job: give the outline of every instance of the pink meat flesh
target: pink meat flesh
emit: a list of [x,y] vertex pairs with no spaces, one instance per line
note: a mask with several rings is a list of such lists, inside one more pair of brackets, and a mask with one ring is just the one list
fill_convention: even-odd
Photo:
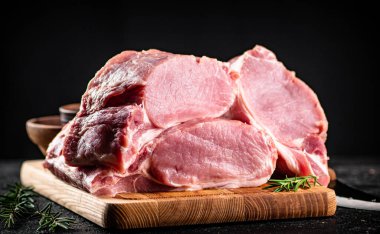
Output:
[[272,174],[276,165],[277,153],[273,141],[266,133],[252,126],[239,121],[220,119],[209,119],[200,121],[191,121],[184,124],[172,127],[164,132],[142,151],[142,153],[128,171],[124,173],[102,167],[71,167],[64,163],[64,156],[52,157],[47,159],[45,166],[69,183],[95,194],[105,196],[113,196],[118,193],[135,192],[170,191],[196,190],[205,188],[222,187],[234,188],[238,187],[257,186],[264,184]]
[[94,112],[108,106],[126,105],[132,103],[143,104],[150,120],[158,127],[166,128],[195,118],[218,117],[227,111],[234,99],[234,95],[232,91],[231,81],[227,73],[228,68],[221,62],[205,57],[199,58],[189,55],[176,55],[156,50],[149,50],[141,52],[126,51],[109,60],[106,64],[89,83],[86,93],[83,95],[81,109],[78,115],[83,116]]
[[327,171],[327,151],[325,145],[327,126],[327,120],[316,96],[313,91],[280,63],[272,52],[259,45],[226,64],[210,58],[187,55],[177,55],[156,50],[138,52],[126,51],[110,59],[96,74],[89,84],[82,98],[80,110],[75,118],[66,125],[48,147],[45,167],[62,180],[98,196],[114,196],[118,193],[195,190],[209,188],[229,188],[259,186],[265,183],[272,176],[317,175],[322,185],[327,185],[329,178]]
[[183,122],[197,118],[218,117],[225,113],[233,103],[234,97],[232,90],[231,81],[227,73],[228,68],[216,60],[205,57],[199,58],[191,56],[176,55],[155,69],[150,76],[145,91],[145,98],[144,105],[151,120],[155,125],[165,128]]
[[[238,77],[237,82],[239,93],[236,101],[229,114],[233,118],[261,126],[264,129],[273,137],[279,150],[281,174],[294,175],[300,175],[314,174],[322,178],[325,185],[328,183],[327,164],[327,157],[324,142],[326,138],[327,126],[327,121],[322,108],[314,92],[303,82],[295,77],[294,73],[287,70],[282,63],[278,62],[274,54],[270,51],[260,46],[256,46],[255,48],[234,59],[231,65],[231,74]],[[315,143],[307,142],[311,137]]]
[[120,193],[143,192],[175,191],[177,189],[157,183],[153,180],[143,176],[144,175],[138,173],[132,174],[125,173],[121,174],[109,168],[101,167],[72,167],[67,165],[63,156],[52,158],[47,158],[44,164],[45,167],[62,180],[74,186],[98,196],[113,197]]
[[[82,97],[81,108],[73,122],[64,141],[63,154],[69,166],[85,166],[102,165],[111,167],[123,173],[134,160],[139,148],[133,141],[134,136],[139,143],[139,137],[145,134],[138,131],[155,129],[150,132],[159,132],[160,128],[165,128],[193,119],[202,117],[218,117],[228,110],[234,100],[231,82],[228,75],[226,65],[216,60],[205,57],[199,58],[186,55],[176,55],[156,50],[151,50],[142,52],[128,51],[124,52],[109,60],[90,82],[86,92]],[[149,139],[143,138],[143,143]]]
[[133,51],[125,51],[113,57],[96,73],[94,78],[89,83],[86,91],[82,97],[81,106],[78,116],[85,116],[109,106],[117,106],[136,103],[141,104],[143,97],[143,88],[146,84],[146,80],[153,68],[167,59],[172,54],[156,50],[150,50],[148,51],[139,52]]
[[[148,142],[159,134],[162,130],[153,128],[141,107],[137,105],[131,105],[119,107],[108,107],[87,116],[77,117],[71,121],[69,125],[65,130],[65,136],[63,143],[61,155],[65,155],[66,163],[71,166],[79,166],[98,165],[111,167],[121,172],[125,172],[128,167],[134,162],[136,157],[143,145]],[[48,152],[54,154],[58,153],[49,148]],[[57,144],[51,144],[52,147]]]
[[163,133],[161,137],[157,138],[149,151],[151,159],[150,173],[159,181],[163,184],[175,187],[187,187],[193,189],[199,189],[213,187],[235,187],[258,186],[266,182],[273,173],[277,155],[272,139],[265,133],[250,125],[245,124],[239,121],[219,119],[213,119],[200,121],[189,122],[180,126],[172,128]]

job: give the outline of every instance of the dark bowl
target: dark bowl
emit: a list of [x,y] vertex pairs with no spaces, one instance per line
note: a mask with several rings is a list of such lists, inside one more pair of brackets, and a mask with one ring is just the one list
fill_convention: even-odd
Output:
[[62,124],[65,124],[75,117],[76,113],[78,112],[80,107],[80,103],[71,103],[73,104],[68,104],[60,107],[59,109],[60,115],[60,120]]

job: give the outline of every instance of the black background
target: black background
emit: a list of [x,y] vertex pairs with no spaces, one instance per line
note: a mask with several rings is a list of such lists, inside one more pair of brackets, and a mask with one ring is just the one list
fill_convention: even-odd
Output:
[[233,0],[227,4],[220,1],[208,4],[190,1],[164,5],[160,3],[151,4],[146,1],[130,3],[115,2],[111,3],[67,2],[59,3],[14,3],[8,7],[3,6],[1,10],[1,129],[0,156],[4,158],[42,158],[36,146],[28,140],[25,130],[25,121],[33,117],[56,114],[60,105],[78,101],[85,90],[87,83],[108,58],[126,49],[139,50],[154,48],[176,53],[205,55],[223,60],[227,60],[258,44],[264,45],[275,52],[280,60],[290,69],[296,71],[297,75],[313,88],[318,95],[329,121],[329,128],[327,146],[331,156],[338,154],[350,155],[365,154],[377,155],[378,130],[376,114],[378,107],[378,88],[375,81],[379,79],[378,38],[377,34],[379,30],[377,7],[362,3],[338,5],[296,2],[276,2],[272,1],[261,3],[252,2],[248,5]]

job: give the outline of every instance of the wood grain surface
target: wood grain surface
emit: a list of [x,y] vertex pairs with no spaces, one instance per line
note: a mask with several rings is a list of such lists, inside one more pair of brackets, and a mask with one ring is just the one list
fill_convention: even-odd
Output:
[[103,227],[110,227],[122,229],[199,224],[263,220],[331,216],[335,214],[336,208],[335,191],[319,186],[311,189],[294,192],[287,192],[275,193],[261,188],[263,187],[250,188],[204,190],[192,192],[173,192],[120,194],[117,198],[99,198],[65,183],[58,179],[47,170],[42,167],[42,160],[24,161],[21,170],[21,183],[27,186],[33,186],[36,192],[67,208],[93,222]]

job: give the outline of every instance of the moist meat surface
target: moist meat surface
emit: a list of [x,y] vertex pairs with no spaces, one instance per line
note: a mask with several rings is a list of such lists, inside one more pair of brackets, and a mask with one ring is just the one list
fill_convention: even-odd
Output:
[[258,186],[265,183],[273,173],[277,158],[277,153],[271,137],[264,132],[252,126],[235,120],[217,119],[206,119],[199,121],[192,121],[172,127],[163,132],[144,148],[126,172],[121,173],[103,166],[91,167],[72,167],[66,164],[63,156],[48,158],[46,165],[54,173],[68,182],[97,195],[115,196],[117,193],[136,192],[197,190],[207,188],[224,187],[233,188]]
[[327,171],[327,152],[324,144],[327,130],[327,120],[316,96],[313,91],[280,63],[272,52],[259,45],[227,63],[206,57],[199,58],[189,55],[178,55],[156,50],[138,52],[126,51],[110,59],[96,74],[82,97],[81,108],[76,117],[66,125],[49,146],[44,166],[64,181],[99,196],[114,196],[118,193],[133,192],[177,191],[224,187],[230,188],[259,186],[265,183],[272,175],[283,176],[316,174],[323,185],[329,182]]
[[324,144],[328,125],[325,115],[316,95],[306,84],[296,77],[294,72],[289,71],[281,62],[277,61],[276,57],[272,52],[261,46],[257,46],[237,58],[233,59],[231,66],[231,73],[238,77],[237,82],[238,96],[231,110],[230,116],[260,126],[264,129],[274,138],[279,154],[279,160],[277,174],[282,176],[286,175],[291,176],[298,175],[300,176],[312,174],[318,175],[321,183],[325,185],[329,182],[329,178],[327,168],[327,152]]

